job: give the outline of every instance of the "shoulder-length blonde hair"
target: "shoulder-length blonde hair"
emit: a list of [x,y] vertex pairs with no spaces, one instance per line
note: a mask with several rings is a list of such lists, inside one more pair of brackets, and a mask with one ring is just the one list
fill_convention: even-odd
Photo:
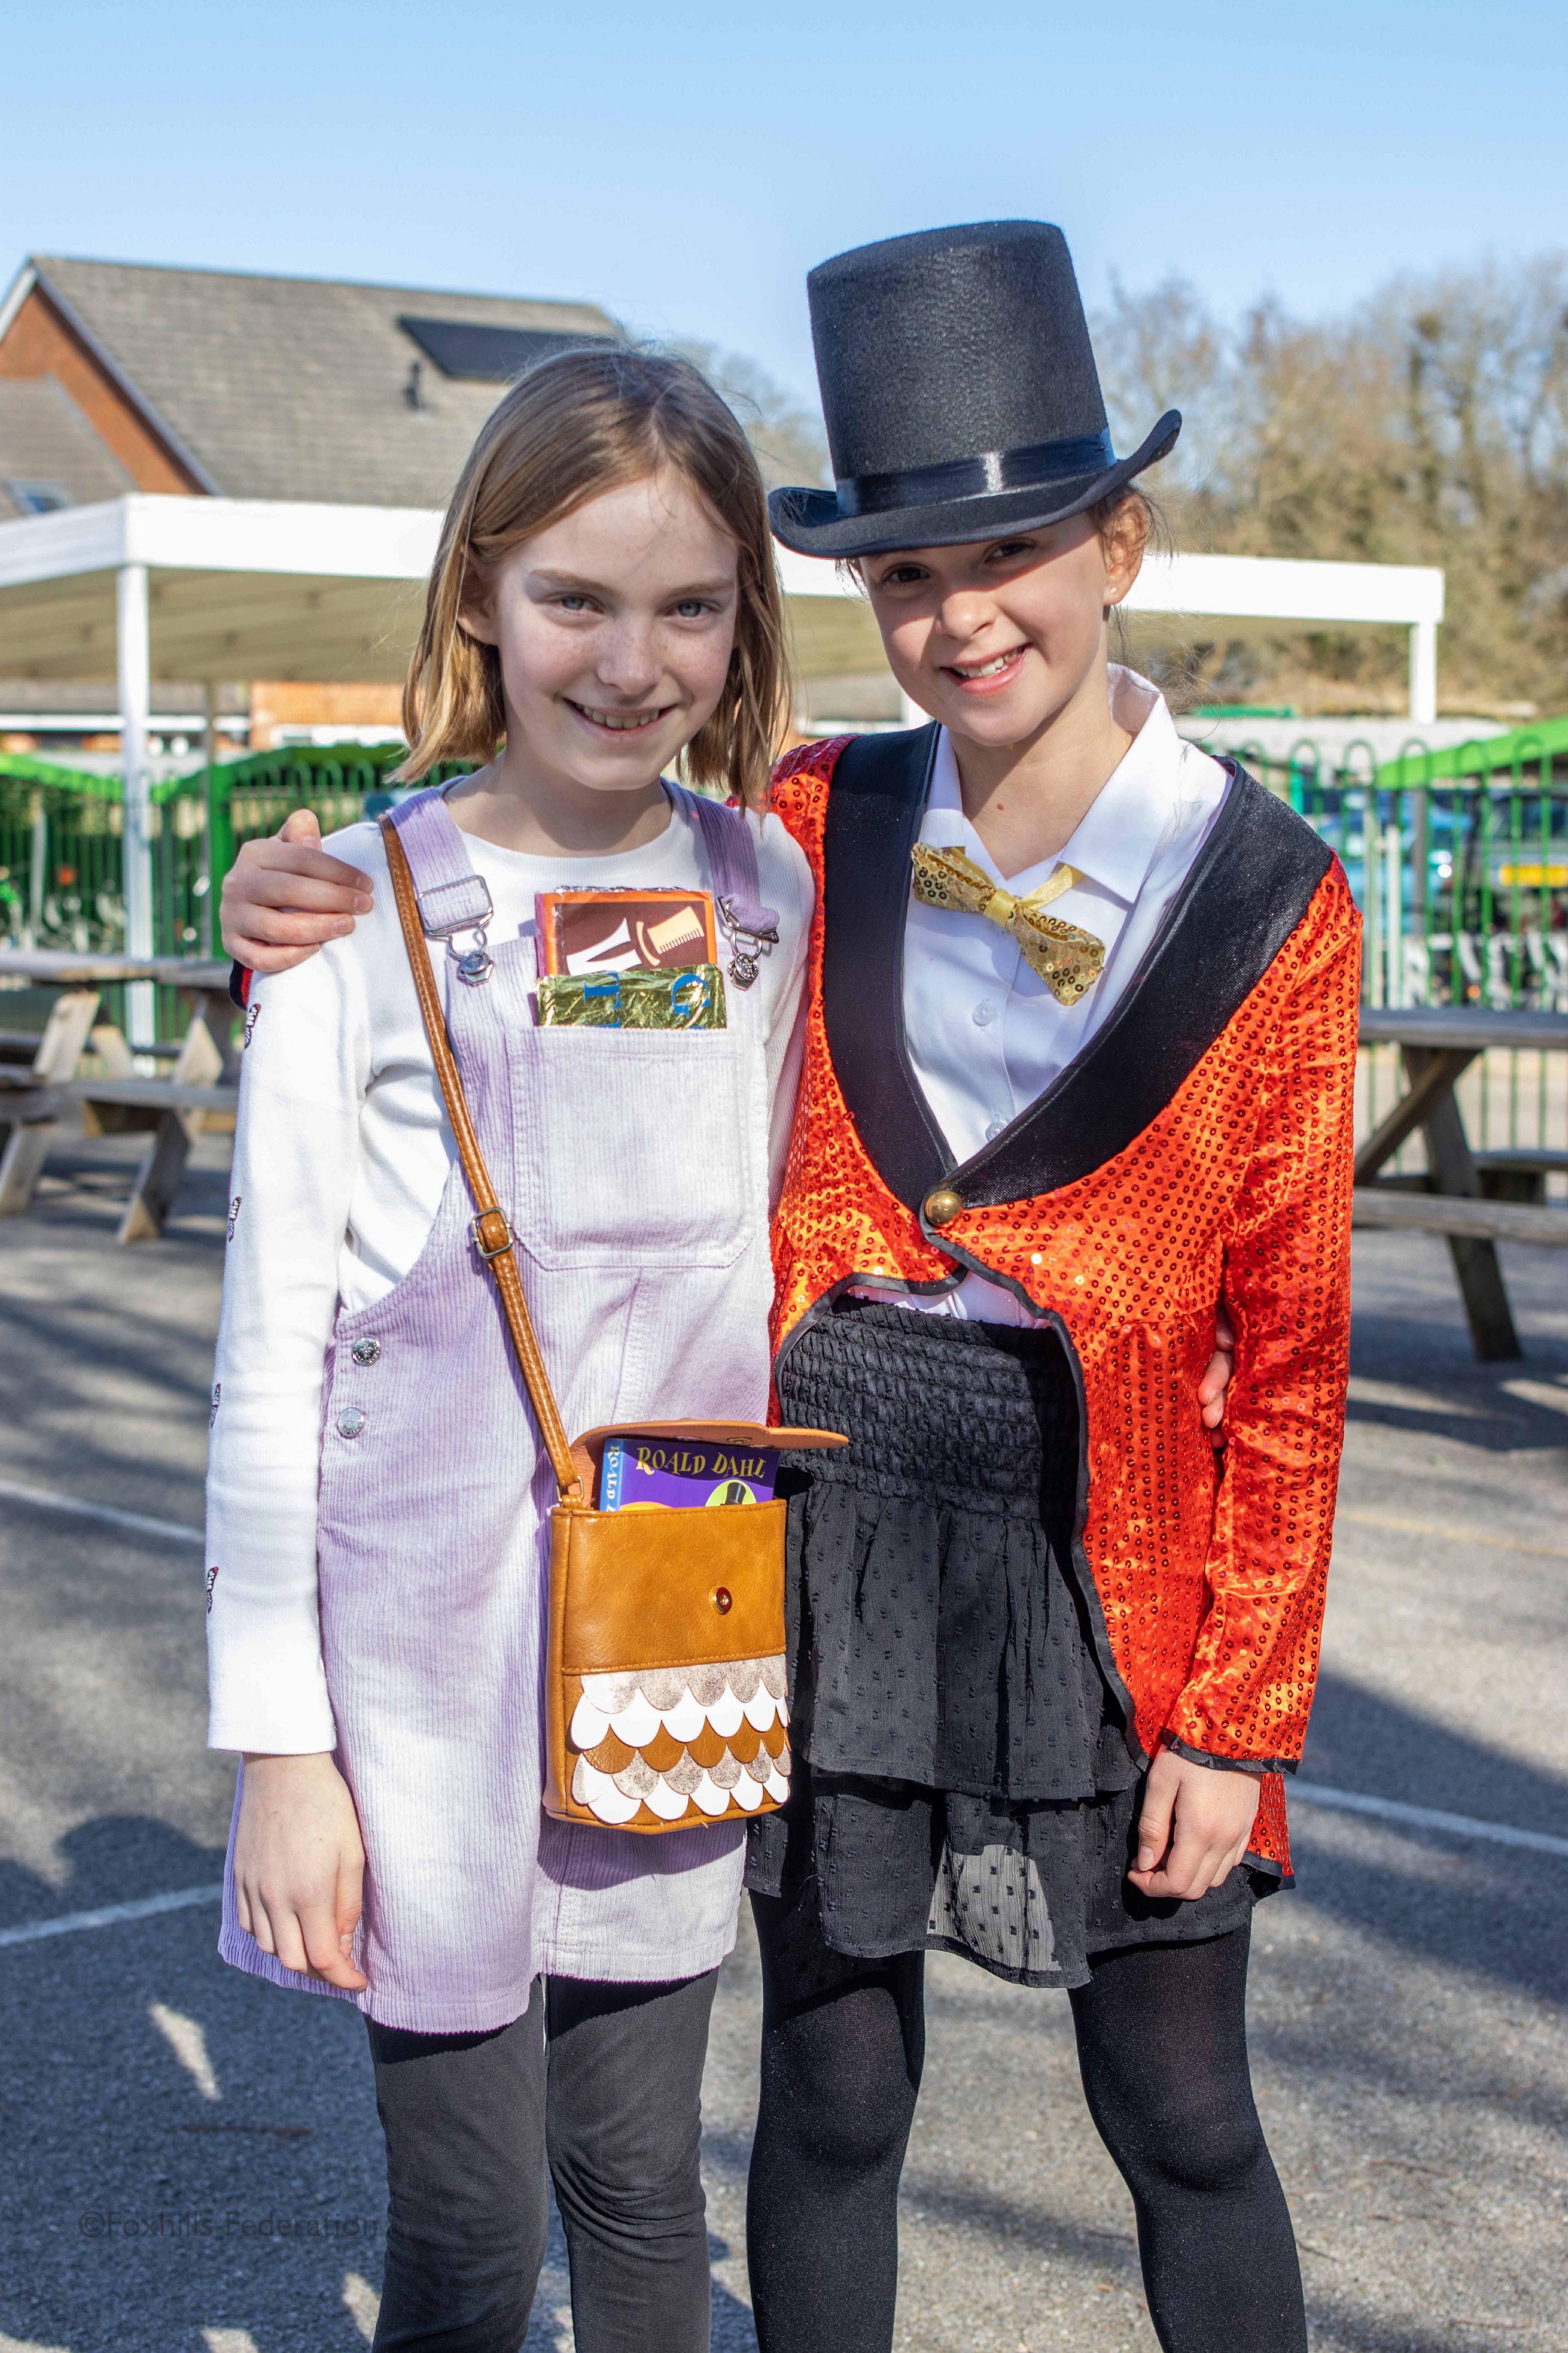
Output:
[[416,781],[446,760],[492,760],[506,733],[499,653],[470,636],[458,617],[463,605],[484,592],[506,554],[595,496],[669,465],[684,475],[739,549],[735,644],[719,706],[686,748],[682,773],[698,786],[721,786],[752,806],[761,803],[775,747],[786,687],[784,622],[763,484],[748,441],[735,416],[696,368],[679,358],[607,348],[553,356],[538,364],[509,390],[483,426],[449,502],[426,592],[424,619],[404,692],[403,719],[410,751],[395,773],[397,781]]

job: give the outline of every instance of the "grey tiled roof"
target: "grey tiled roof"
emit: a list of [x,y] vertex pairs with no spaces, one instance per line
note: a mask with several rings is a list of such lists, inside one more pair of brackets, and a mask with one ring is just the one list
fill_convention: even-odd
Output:
[[[500,385],[445,378],[396,322],[399,314],[602,336],[616,332],[610,317],[597,306],[342,282],[41,257],[32,263],[45,287],[104,350],[218,492],[234,497],[426,507],[444,504],[479,427],[501,393]],[[418,409],[406,397],[412,364],[422,360]]]
[[57,487],[69,505],[115,499],[136,486],[56,378],[47,376],[30,380],[0,379],[0,521],[36,510],[11,495],[7,485],[26,482]]

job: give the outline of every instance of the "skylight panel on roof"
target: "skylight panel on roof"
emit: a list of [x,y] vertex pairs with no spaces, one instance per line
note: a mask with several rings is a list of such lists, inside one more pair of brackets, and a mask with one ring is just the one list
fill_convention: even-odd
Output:
[[65,509],[73,502],[64,486],[58,481],[29,479],[6,478],[0,484],[20,514],[42,514]]
[[449,378],[500,383],[510,381],[533,364],[558,352],[602,343],[605,338],[583,333],[440,320],[402,315],[396,322],[441,372]]

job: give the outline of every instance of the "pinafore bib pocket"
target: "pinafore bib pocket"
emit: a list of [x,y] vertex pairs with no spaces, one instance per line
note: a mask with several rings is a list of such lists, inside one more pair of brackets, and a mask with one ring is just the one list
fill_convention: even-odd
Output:
[[730,991],[727,1029],[654,1031],[584,1028],[540,1029],[529,1039],[539,1110],[537,1149],[521,1163],[514,1220],[520,1240],[537,1264],[559,1271],[608,1263],[636,1268],[677,1262],[710,1267],[728,1265],[742,1252],[754,1220],[752,1063],[741,1026],[754,1018],[752,1008]]

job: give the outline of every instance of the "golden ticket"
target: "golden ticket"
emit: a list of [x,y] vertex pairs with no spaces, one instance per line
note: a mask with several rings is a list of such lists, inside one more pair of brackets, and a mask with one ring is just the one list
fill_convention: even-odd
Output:
[[723,980],[716,965],[708,964],[679,970],[635,967],[614,973],[544,975],[537,983],[540,1026],[604,1027],[634,1029],[716,1029],[727,1027]]

